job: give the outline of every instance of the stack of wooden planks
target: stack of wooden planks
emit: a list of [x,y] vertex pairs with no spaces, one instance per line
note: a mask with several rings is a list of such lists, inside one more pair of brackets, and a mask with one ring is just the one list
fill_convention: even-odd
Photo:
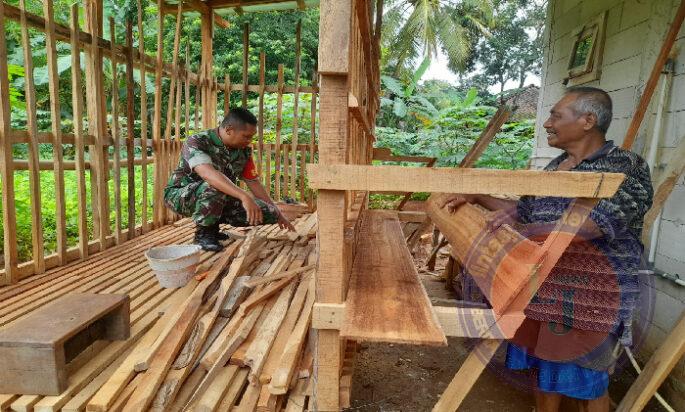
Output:
[[0,321],[7,324],[39,307],[43,303],[72,292],[128,293],[131,298],[131,338],[121,342],[98,341],[70,363],[69,387],[58,396],[15,394],[0,395],[0,411],[60,411],[227,410],[300,411],[307,408],[311,393],[312,353],[309,336],[314,289],[316,214],[306,214],[294,220],[295,234],[271,224],[254,229],[229,228],[234,238],[226,243],[226,250],[217,254],[205,254],[197,276],[185,287],[173,290],[159,288],[141,253],[152,245],[188,242],[192,235],[192,224],[187,221],[164,227],[81,262],[69,265],[13,287],[0,290]]

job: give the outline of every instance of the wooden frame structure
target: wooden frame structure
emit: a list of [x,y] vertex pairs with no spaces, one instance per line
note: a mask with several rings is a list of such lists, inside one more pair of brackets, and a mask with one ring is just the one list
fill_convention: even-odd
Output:
[[[371,160],[388,154],[372,150],[375,119],[378,108],[378,43],[381,24],[382,0],[377,3],[374,33],[370,3],[358,0],[321,0],[319,55],[321,114],[320,119],[319,164],[308,166],[311,187],[318,189],[319,257],[316,280],[317,296],[311,323],[317,334],[314,389],[315,410],[338,410],[344,407],[346,385],[343,380],[346,339],[439,345],[445,343],[444,336],[467,336],[485,339],[469,357],[434,409],[438,411],[456,410],[503,339],[511,337],[524,318],[522,312],[536,289],[532,279],[544,279],[580,228],[599,198],[612,196],[623,180],[623,175],[562,172],[552,174],[541,171],[509,171],[372,166]],[[514,251],[489,261],[480,270],[491,277],[481,285],[494,305],[493,310],[430,307],[416,274],[406,273],[403,250],[393,236],[398,236],[398,212],[367,211],[368,192],[397,193],[418,191],[435,193],[429,201],[429,216],[453,244],[455,256],[471,270],[477,271],[479,261],[469,262],[467,252],[484,238],[501,243],[496,249],[502,249],[506,242]],[[472,207],[462,207],[455,217],[442,208],[440,193],[471,193],[578,197],[542,246],[527,240],[506,226],[489,232],[487,214]],[[507,117],[506,110],[501,110],[493,121],[497,128],[487,132],[466,158],[475,160]],[[405,320],[418,320],[415,327],[407,329]],[[404,299],[406,293],[411,293],[412,303]],[[484,256],[489,254],[486,242]]]
[[[89,0],[73,7],[70,25],[55,22],[52,1],[44,1],[43,16],[27,12],[23,0],[18,7],[0,2],[0,75],[8,70],[4,25],[8,19],[21,25],[21,39],[26,65],[27,130],[14,130],[10,127],[9,86],[6,74],[0,82],[0,159],[0,172],[3,186],[4,268],[0,270],[0,285],[15,283],[28,276],[81,259],[178,219],[163,206],[163,189],[170,174],[177,164],[183,139],[193,130],[213,127],[228,107],[232,93],[240,93],[245,103],[248,93],[259,93],[259,138],[253,148],[266,186],[278,201],[287,197],[300,202],[313,203],[312,191],[308,190],[305,163],[316,162],[317,148],[315,139],[318,86],[300,86],[299,69],[291,87],[285,83],[281,66],[278,85],[266,85],[264,78],[266,56],[261,52],[258,85],[246,84],[248,67],[244,65],[243,84],[232,84],[227,75],[223,84],[214,77],[212,41],[214,26],[226,27],[225,21],[203,2],[187,1],[171,4],[158,0],[159,15],[156,22],[146,20],[140,8],[136,20],[125,23],[125,44],[116,44],[114,23],[106,36],[103,32],[103,0]],[[38,130],[30,29],[43,31],[47,38],[51,131]],[[283,94],[311,94],[311,142],[299,143],[294,130],[292,143],[283,143]],[[15,174],[28,172],[31,197],[31,221],[32,243],[30,261],[20,261],[18,255],[16,197],[13,189]],[[57,70],[57,43],[65,43],[71,46],[72,71],[73,133],[64,133],[58,95],[60,79]],[[184,12],[200,12],[203,37],[200,70],[194,74],[181,56],[180,36]],[[57,249],[54,253],[45,253],[41,212],[41,174],[53,170],[55,187]],[[278,99],[277,140],[274,144],[264,143],[264,94],[276,94]],[[171,63],[163,61],[162,27],[168,23],[167,14],[174,19],[175,30]],[[147,55],[140,37],[145,23],[159,26],[156,56]],[[76,173],[78,211],[67,209],[64,175]],[[78,245],[67,237],[67,215],[77,214]],[[38,144],[50,144],[53,148],[53,160],[38,159]],[[13,159],[13,145],[28,145],[28,160]],[[75,161],[64,161],[63,145],[74,145]],[[135,97],[134,72],[140,78],[140,100]],[[105,88],[122,90],[113,98],[105,95]],[[146,82],[154,83],[155,96],[148,96]],[[300,67],[299,40],[297,36],[297,55],[293,67]],[[81,72],[80,52],[85,53],[85,73]],[[105,67],[111,68],[113,79],[105,78]],[[125,66],[123,83],[116,67]],[[245,62],[250,51],[247,41],[244,45]],[[223,2],[216,7],[236,7],[229,2]],[[79,24],[80,13],[85,13],[83,29]],[[168,93],[167,105],[163,105],[163,93]],[[136,186],[143,192],[136,198]],[[135,123],[140,115],[140,131]],[[91,189],[87,196],[87,180]]]

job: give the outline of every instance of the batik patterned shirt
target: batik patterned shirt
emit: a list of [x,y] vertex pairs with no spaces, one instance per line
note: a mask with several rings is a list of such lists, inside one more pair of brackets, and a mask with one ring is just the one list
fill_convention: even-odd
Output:
[[[653,192],[648,165],[639,155],[615,146],[612,141],[608,141],[601,149],[578,164],[572,171],[585,172],[613,172],[625,174],[625,179],[613,197],[600,200],[589,216],[603,234],[599,237],[585,241],[573,242],[562,256],[525,311],[527,317],[541,321],[551,322],[571,328],[611,333],[617,335],[625,346],[632,343],[631,321],[638,297],[638,271],[641,261],[643,250],[641,239],[644,215],[652,205]],[[572,202],[570,198],[524,196],[518,203],[517,209],[520,222],[530,227],[528,236],[535,236],[546,223],[549,230]],[[551,161],[545,170],[555,171],[569,155],[564,153]]]

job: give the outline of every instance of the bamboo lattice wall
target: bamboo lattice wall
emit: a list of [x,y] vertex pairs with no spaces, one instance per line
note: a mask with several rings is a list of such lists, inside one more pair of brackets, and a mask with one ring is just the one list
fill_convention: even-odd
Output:
[[[0,169],[2,184],[2,216],[4,228],[4,269],[0,271],[0,285],[15,283],[23,278],[92,254],[178,219],[163,206],[163,189],[170,174],[177,165],[182,142],[192,130],[215,127],[228,107],[232,93],[240,93],[245,106],[248,93],[258,93],[259,132],[254,155],[265,184],[276,200],[290,198],[311,204],[312,196],[306,185],[305,163],[315,161],[317,150],[314,138],[307,144],[299,144],[297,136],[298,94],[311,93],[311,137],[316,135],[318,86],[300,87],[299,24],[296,31],[297,54],[294,86],[286,86],[280,66],[278,85],[265,85],[266,56],[260,52],[259,85],[248,85],[246,63],[242,84],[232,84],[227,76],[222,84],[213,76],[211,39],[215,19],[211,10],[201,17],[203,41],[202,58],[199,73],[191,73],[180,49],[180,34],[184,19],[182,3],[171,13],[175,25],[172,63],[163,61],[163,25],[169,22],[161,13],[156,22],[146,21],[140,7],[136,21],[128,21],[123,25],[110,21],[111,33],[103,34],[103,0],[91,0],[72,6],[69,26],[54,21],[53,0],[44,0],[42,16],[25,11],[25,0],[20,0],[19,8],[0,1]],[[18,22],[21,28],[25,65],[26,130],[12,130],[6,38],[7,21]],[[45,33],[50,95],[51,131],[38,129],[31,40],[33,29]],[[57,43],[67,43],[70,48],[73,133],[64,133],[62,126],[66,118],[59,102],[60,78],[57,66]],[[54,173],[56,251],[45,252],[41,197],[41,173]],[[274,144],[264,143],[264,99],[266,94],[276,94],[278,101],[276,132],[277,140]],[[31,199],[30,215],[18,214],[15,193],[15,173],[28,170]],[[281,141],[282,131],[283,94],[295,94],[292,142],[286,145]],[[17,219],[31,221],[31,260],[20,261],[17,251]],[[144,24],[159,26],[156,56],[147,55],[140,38]],[[105,92],[107,87],[119,83],[117,67],[122,67],[126,92],[113,98]],[[77,183],[76,194],[65,191],[65,175],[74,173]],[[53,159],[39,159],[39,144],[52,145]],[[28,160],[14,159],[14,145],[27,145]],[[78,227],[78,244],[69,244],[67,234],[73,225]],[[121,26],[125,31],[124,45],[112,41]],[[77,197],[77,211],[67,209],[68,195]],[[249,27],[245,27],[244,57],[249,55]],[[64,147],[73,148],[75,160],[64,161]],[[154,82],[154,96],[147,95],[146,82]],[[162,0],[158,0],[158,10],[169,10]],[[167,106],[163,104],[162,94],[168,95]],[[141,197],[136,198],[136,186],[140,186]],[[140,132],[136,131],[135,121],[140,121]],[[148,192],[152,192],[152,203],[148,204]],[[81,51],[85,59],[81,73]],[[112,80],[103,74],[110,69]],[[75,224],[67,217],[77,215]],[[139,86],[139,98],[134,92]]]

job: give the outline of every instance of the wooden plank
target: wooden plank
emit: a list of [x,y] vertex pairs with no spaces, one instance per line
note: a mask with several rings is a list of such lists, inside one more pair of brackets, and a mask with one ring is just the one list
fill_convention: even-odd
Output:
[[660,78],[664,67],[668,59],[681,27],[685,18],[685,0],[682,0],[675,15],[650,75],[644,87],[643,92],[638,105],[633,116],[622,145],[624,149],[630,150],[632,147],[645,115],[650,103],[652,97]]
[[407,162],[424,163],[435,162],[436,158],[420,156],[397,156],[393,155],[388,149],[384,148],[373,148],[373,160],[383,161],[398,162]]
[[[319,239],[319,260],[316,276],[317,303],[342,303],[345,295],[345,281],[349,268],[349,246],[345,239],[345,229],[347,204],[345,193],[322,190],[318,192],[317,207],[319,232],[328,234]],[[345,163],[348,141],[348,111],[346,106],[348,95],[348,80],[346,76],[325,76],[321,76],[319,160],[322,164],[336,164]],[[332,410],[339,410],[339,396],[341,352],[340,337],[338,331],[320,330],[317,334],[315,367],[317,374],[314,384],[316,405],[311,405],[311,409]],[[322,23],[324,18],[324,10],[336,7],[349,8],[349,1],[337,2],[327,0],[321,3]],[[338,48],[326,49],[326,54],[336,54],[342,51]],[[338,58],[348,59],[346,53],[341,56],[330,56],[331,63]],[[349,26],[344,26],[343,37],[348,36]],[[325,29],[319,36],[330,36]],[[350,11],[343,11],[343,16],[346,12],[349,21]],[[346,44],[343,50],[348,50]]]
[[[146,88],[147,80],[145,65],[140,65],[140,85],[141,141],[141,158],[143,163],[141,170],[142,191],[141,195],[142,197],[141,215],[142,223],[142,232],[145,233],[149,230],[148,215],[148,171],[147,167],[148,133],[148,115],[147,92]],[[144,18],[141,0],[137,0],[138,20],[138,32],[139,52],[140,56],[145,56],[145,45],[144,26],[143,22]]]
[[[163,35],[164,29],[164,15],[159,12],[158,19],[157,52],[155,74],[155,92],[154,97],[152,133],[154,142],[153,147],[155,155],[153,191],[153,227],[157,228],[161,225],[163,204],[162,202],[163,196],[162,192],[163,188],[163,184],[161,170],[163,166],[163,161],[164,151],[161,142],[162,137],[161,122],[162,98],[162,81],[163,51],[164,39]],[[159,11],[163,4],[163,0],[157,0],[157,5]]]
[[35,405],[35,412],[57,411],[68,402],[70,398],[84,387],[107,367],[126,350],[132,343],[143,335],[152,326],[159,316],[157,312],[153,312],[148,314],[131,328],[131,338],[128,340],[115,342],[109,345],[83,367],[78,370],[69,380],[69,386],[66,391],[57,396],[46,396]]
[[287,392],[303,347],[310,324],[311,320],[312,309],[315,297],[315,280],[312,278],[309,284],[307,299],[300,315],[286,344],[278,363],[278,367],[273,374],[269,386],[269,390],[272,394],[281,395]]
[[305,203],[306,201],[305,175],[306,173],[306,149],[302,148],[300,151],[300,161],[299,178],[299,182],[300,202]]
[[245,108],[247,107],[248,92],[247,87],[248,83],[249,63],[249,44],[250,28],[249,23],[244,23],[243,28],[243,56],[242,77],[243,81],[242,98],[242,107]]
[[217,375],[215,380],[211,384],[199,400],[197,404],[191,406],[191,410],[211,412],[216,411],[224,396],[229,389],[240,368],[235,365],[228,365],[222,369]]
[[357,121],[362,127],[365,133],[373,140],[375,140],[371,122],[367,118],[359,104],[357,98],[350,92],[348,99],[348,107],[350,112]]
[[5,10],[4,1],[0,6],[0,143],[0,172],[2,180],[2,209],[4,236],[4,244],[3,242],[5,272],[0,284],[12,284],[18,282],[17,269],[18,254],[16,236],[16,217],[14,183],[14,174],[12,168],[12,160],[13,156],[12,145],[10,138],[10,93],[8,77],[7,52],[5,33]]
[[264,181],[264,185],[268,194],[273,198],[275,197],[272,190],[271,173],[271,158],[272,154],[271,149],[271,145],[265,145],[265,157],[266,161],[265,164]]
[[[83,259],[87,258],[89,253],[88,247],[89,233],[88,235],[87,217],[88,211],[86,205],[86,195],[84,141],[83,118],[83,96],[82,92],[80,59],[79,36],[80,31],[79,26],[79,12],[78,5],[74,4],[71,8],[71,25],[72,29],[71,42],[72,68],[71,72],[72,78],[72,99],[75,145],[75,164],[77,183],[78,211],[78,225],[80,258]],[[28,88],[33,88],[32,78],[29,85],[28,75],[25,80]],[[27,92],[27,106],[32,105],[29,101]],[[31,58],[24,58],[27,63]],[[37,269],[36,269],[36,273],[43,273]],[[42,267],[44,271],[44,261]]]
[[446,345],[446,339],[431,308],[431,304],[420,281],[402,234],[398,219],[394,213],[386,211],[364,211],[358,234],[358,242],[349,286],[345,319],[340,333],[342,337],[357,340],[432,345]]
[[[128,51],[126,54],[126,85],[127,107],[127,129],[126,148],[127,156],[126,160],[127,170],[128,220],[128,240],[132,239],[135,233],[136,215],[135,207],[136,203],[135,184],[134,151],[134,143],[135,109],[134,104],[135,96],[134,92],[133,59],[133,22],[129,18],[126,23],[126,44]],[[141,111],[143,118],[146,111]]]
[[227,115],[230,109],[230,98],[231,88],[230,77],[229,73],[225,73],[224,90],[224,117]]
[[[264,100],[265,78],[266,55],[264,51],[260,51],[259,76],[259,83],[260,85],[258,107],[258,158],[257,171],[260,176],[262,176],[262,172],[264,145]],[[266,192],[270,194],[270,191]]]
[[483,340],[476,345],[469,354],[456,375],[441,396],[439,402],[433,407],[433,412],[437,412],[456,411],[458,406],[463,400],[499,347],[502,341],[498,340]]
[[283,149],[283,179],[282,194],[284,198],[290,197],[290,187],[289,183],[290,167],[289,168],[290,160],[289,154],[290,150],[290,146],[284,144]]
[[296,198],[297,174],[297,151],[299,132],[299,94],[301,62],[301,30],[302,22],[301,19],[297,22],[295,38],[295,70],[294,74],[295,78],[295,90],[293,98],[293,128],[291,142],[291,153],[292,157],[291,164],[292,169],[290,187],[290,195],[293,199]]
[[211,76],[213,64],[213,11],[210,10],[209,13],[201,15],[201,38],[202,42],[201,59],[201,64],[199,84],[202,94],[201,98],[202,104],[202,128],[207,129],[214,127],[212,120],[214,115],[212,111],[210,95],[210,91],[208,86]]
[[399,166],[331,165],[315,165],[309,164],[308,169],[309,183],[312,188],[331,190],[394,191],[416,191],[444,193],[497,194],[545,196],[607,198],[614,195],[624,178],[624,174],[616,173],[554,172],[527,170],[462,169],[442,168],[411,168],[412,179],[407,179],[407,168]]
[[57,237],[57,243],[56,248],[59,258],[60,264],[66,264],[66,252],[67,246],[66,223],[65,189],[64,182],[62,137],[61,124],[61,115],[59,95],[59,77],[57,65],[57,55],[54,23],[53,4],[52,0],[47,0],[43,2],[43,12],[46,19],[46,41],[48,74],[49,80],[48,84],[49,88],[52,132],[54,136],[55,140],[53,147],[55,183],[55,203],[56,211],[55,218]]
[[248,348],[244,357],[244,362],[246,366],[250,367],[250,372],[248,378],[253,385],[258,384],[260,375],[268,354],[271,349],[277,334],[287,314],[291,298],[295,290],[295,285],[290,283],[283,287],[275,302],[257,333],[253,342]]
[[654,353],[647,363],[644,368],[621,401],[617,409],[618,412],[638,412],[643,410],[648,402],[676,365],[685,353],[685,311],[680,318],[659,348]]
[[247,381],[248,369],[243,368],[239,369],[239,370],[228,388],[228,389],[217,410],[222,411],[232,410]]
[[[111,131],[114,143],[113,151],[114,167],[113,171],[114,179],[113,183],[114,189],[115,227],[115,233],[116,243],[119,244],[123,241],[121,234],[122,226],[121,181],[121,166],[120,157],[121,149],[119,115],[119,105],[120,101],[119,96],[118,64],[116,55],[112,54],[111,60],[112,80],[112,85],[111,102],[112,112]],[[116,38],[114,16],[109,17],[111,45],[114,47]]]
[[[29,177],[29,188],[31,195],[32,252],[35,273],[39,274],[45,271],[43,243],[43,228],[41,216],[41,202],[38,146],[38,137],[36,111],[36,96],[33,73],[33,62],[32,51],[25,10],[25,0],[20,0],[20,21],[22,46],[24,54],[25,90],[27,125],[28,133],[30,138],[28,143]],[[82,210],[85,212],[85,205]]]
[[[488,213],[482,208],[469,204],[465,204],[452,213],[442,206],[444,200],[439,196],[429,200],[426,206],[429,217],[446,237],[452,247],[452,254],[469,272],[478,286],[491,303],[496,313],[503,314],[514,298],[531,280],[534,275],[534,267],[541,261],[542,249],[534,242],[527,239],[507,225],[493,226],[496,216]],[[503,251],[495,255],[491,250]]]
[[134,366],[143,353],[147,351],[166,326],[174,313],[174,309],[186,299],[194,289],[194,285],[187,285],[171,297],[166,305],[167,309],[161,318],[141,339],[136,345],[132,352],[120,363],[116,369],[89,401],[86,410],[93,412],[104,412],[108,411],[135,375]]
[[346,75],[348,71],[349,65],[348,57],[350,40],[350,23],[352,16],[351,0],[322,0],[320,3],[320,27],[325,28],[319,32],[319,53],[318,57],[319,73],[323,74],[340,75]]
[[282,90],[284,83],[284,68],[282,64],[279,64],[278,69],[278,81],[277,104],[276,131],[275,154],[275,195],[274,200],[281,200],[281,144],[282,122],[283,94]]

